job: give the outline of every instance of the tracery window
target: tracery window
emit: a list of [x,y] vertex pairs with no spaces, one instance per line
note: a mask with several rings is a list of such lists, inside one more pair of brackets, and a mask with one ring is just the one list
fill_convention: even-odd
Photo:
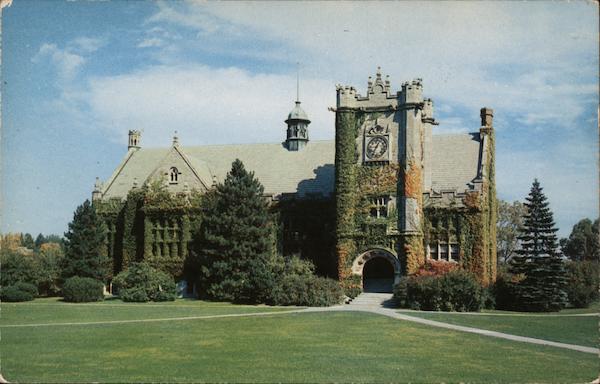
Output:
[[169,179],[170,183],[177,183],[178,181],[178,177],[179,173],[177,168],[175,167],[171,167],[169,174]]
[[379,196],[370,198],[370,216],[376,218],[383,218],[388,216],[388,207],[389,197],[385,196]]

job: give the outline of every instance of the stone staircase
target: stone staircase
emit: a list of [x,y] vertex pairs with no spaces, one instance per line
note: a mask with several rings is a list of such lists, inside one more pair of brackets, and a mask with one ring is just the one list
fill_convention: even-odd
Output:
[[348,304],[349,306],[362,307],[391,308],[395,307],[395,303],[392,293],[376,293],[364,292],[355,298]]

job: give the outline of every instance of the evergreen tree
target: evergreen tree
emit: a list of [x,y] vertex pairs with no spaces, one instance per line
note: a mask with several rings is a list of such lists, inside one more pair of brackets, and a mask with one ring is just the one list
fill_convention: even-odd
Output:
[[61,275],[63,279],[75,276],[93,278],[97,280],[104,281],[110,276],[111,264],[107,254],[106,243],[106,226],[97,214],[93,205],[87,200],[75,210],[73,221],[69,225],[69,230],[65,234],[65,255],[61,267]]
[[34,249],[35,247],[35,243],[31,234],[27,233],[26,233],[22,235],[21,240],[21,246],[30,249]]
[[266,200],[263,198],[264,189],[252,172],[248,173],[240,160],[235,160],[223,184],[217,185],[216,190],[207,195],[205,201],[207,205],[203,220],[199,245],[201,272],[200,286],[202,294],[216,300],[228,300],[242,302],[266,302],[274,284],[274,274],[270,264],[273,257],[273,230]]
[[565,284],[566,278],[565,266],[560,254],[557,250],[557,231],[548,202],[539,183],[536,178],[525,204],[527,211],[523,219],[523,226],[520,230],[519,238],[521,246],[512,259],[510,265],[510,271],[514,274],[520,274],[524,277],[516,287],[515,292],[518,306],[525,310],[542,311],[558,310],[564,306],[566,302]]

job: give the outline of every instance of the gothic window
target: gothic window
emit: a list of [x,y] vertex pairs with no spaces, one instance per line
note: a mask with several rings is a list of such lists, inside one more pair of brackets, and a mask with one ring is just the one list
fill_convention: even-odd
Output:
[[178,177],[179,173],[176,167],[172,167],[170,170],[169,175],[169,182],[172,183],[177,183],[178,181]]
[[387,217],[388,213],[388,205],[389,197],[383,196],[378,196],[370,199],[370,216],[374,218],[382,218]]

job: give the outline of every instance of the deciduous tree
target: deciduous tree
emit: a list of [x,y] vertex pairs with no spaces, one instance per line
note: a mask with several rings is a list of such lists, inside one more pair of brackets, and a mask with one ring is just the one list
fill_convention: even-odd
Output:
[[597,261],[600,257],[600,246],[599,229],[600,219],[596,219],[593,224],[590,219],[586,218],[580,221],[574,226],[568,239],[561,239],[561,247],[564,254],[572,260],[577,261],[586,261],[584,260]]
[[526,212],[526,208],[521,202],[517,201],[510,203],[499,199],[498,204],[497,238],[497,248],[498,262],[501,264],[506,264],[514,256],[515,252],[518,248],[518,243],[519,229],[522,225],[522,219]]

